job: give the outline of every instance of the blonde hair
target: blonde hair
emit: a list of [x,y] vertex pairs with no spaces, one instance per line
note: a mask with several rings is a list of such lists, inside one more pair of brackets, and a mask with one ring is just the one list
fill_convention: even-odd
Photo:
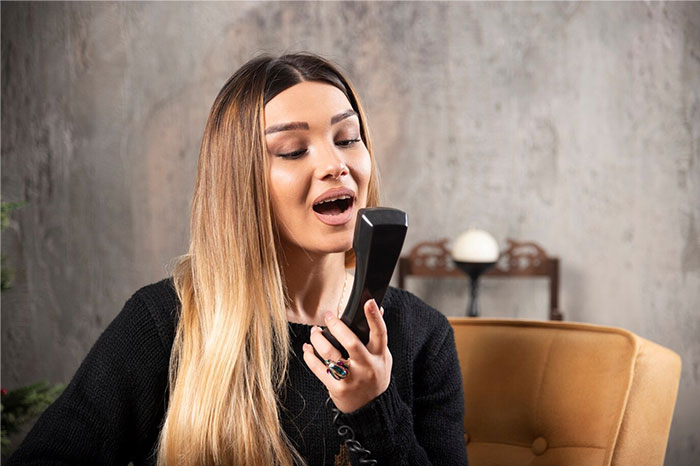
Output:
[[[219,93],[209,114],[201,145],[192,209],[189,253],[181,258],[174,270],[173,279],[181,305],[170,363],[169,403],[158,447],[158,465],[291,465],[304,462],[287,439],[280,422],[278,394],[285,380],[290,349],[286,311],[287,296],[278,258],[279,240],[270,201],[267,173],[267,153],[264,136],[264,105],[278,93],[301,81],[325,81],[342,90],[359,116],[362,136],[372,159],[372,172],[369,183],[368,206],[378,203],[378,179],[363,109],[352,87],[336,68],[319,56],[298,54],[278,58],[260,57],[249,61],[231,77]],[[353,261],[349,253],[345,262]]]

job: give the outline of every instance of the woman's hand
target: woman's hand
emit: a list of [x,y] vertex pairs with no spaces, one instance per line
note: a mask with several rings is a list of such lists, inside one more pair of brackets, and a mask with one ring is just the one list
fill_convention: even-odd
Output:
[[364,309],[370,331],[369,341],[366,347],[346,324],[328,311],[325,315],[325,321],[329,330],[348,352],[349,358],[346,362],[349,367],[349,374],[343,380],[337,380],[327,373],[327,366],[315,355],[314,350],[323,358],[335,362],[341,358],[341,353],[323,336],[319,327],[312,328],[310,338],[311,344],[303,344],[304,358],[307,365],[328,389],[331,398],[339,410],[346,413],[359,409],[383,393],[388,388],[391,376],[392,356],[388,348],[387,329],[380,310],[373,299],[365,302]]

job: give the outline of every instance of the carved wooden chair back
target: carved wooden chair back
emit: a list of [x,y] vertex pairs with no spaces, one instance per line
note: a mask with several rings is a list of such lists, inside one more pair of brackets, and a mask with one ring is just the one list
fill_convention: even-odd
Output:
[[[558,298],[559,290],[559,259],[554,257],[548,257],[545,251],[537,244],[533,242],[506,239],[508,247],[501,252],[496,266],[486,272],[484,276],[503,277],[544,277],[549,279],[549,320],[564,320],[559,308]],[[398,264],[398,286],[403,289],[407,276],[454,277],[466,278],[465,274],[456,267],[451,259],[451,254],[447,246],[448,238],[432,242],[421,242],[412,249],[407,256],[401,257]]]

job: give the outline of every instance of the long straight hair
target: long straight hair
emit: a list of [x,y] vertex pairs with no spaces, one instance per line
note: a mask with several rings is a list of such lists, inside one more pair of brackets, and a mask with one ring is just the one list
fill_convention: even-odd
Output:
[[[285,435],[280,422],[278,396],[285,380],[290,349],[286,308],[288,298],[280,266],[279,236],[271,206],[267,174],[268,158],[264,135],[264,105],[285,89],[303,81],[317,81],[331,84],[344,92],[360,120],[361,136],[370,154],[372,166],[368,190],[368,207],[378,204],[378,178],[364,111],[352,86],[336,67],[316,55],[295,54],[274,58],[265,56],[253,59],[238,70],[227,82],[219,93],[210,111],[201,144],[191,216],[189,252],[181,257],[172,275],[181,305],[170,362],[169,403],[158,447],[158,466],[185,465],[291,465],[304,463]],[[346,253],[346,264],[354,258]]]

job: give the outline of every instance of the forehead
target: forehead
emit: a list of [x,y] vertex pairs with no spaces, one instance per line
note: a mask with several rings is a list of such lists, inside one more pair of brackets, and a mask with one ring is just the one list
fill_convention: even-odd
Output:
[[329,123],[331,117],[353,108],[344,93],[334,86],[326,83],[308,81],[299,83],[283,91],[269,101],[265,107],[265,122],[266,126],[290,122]]

